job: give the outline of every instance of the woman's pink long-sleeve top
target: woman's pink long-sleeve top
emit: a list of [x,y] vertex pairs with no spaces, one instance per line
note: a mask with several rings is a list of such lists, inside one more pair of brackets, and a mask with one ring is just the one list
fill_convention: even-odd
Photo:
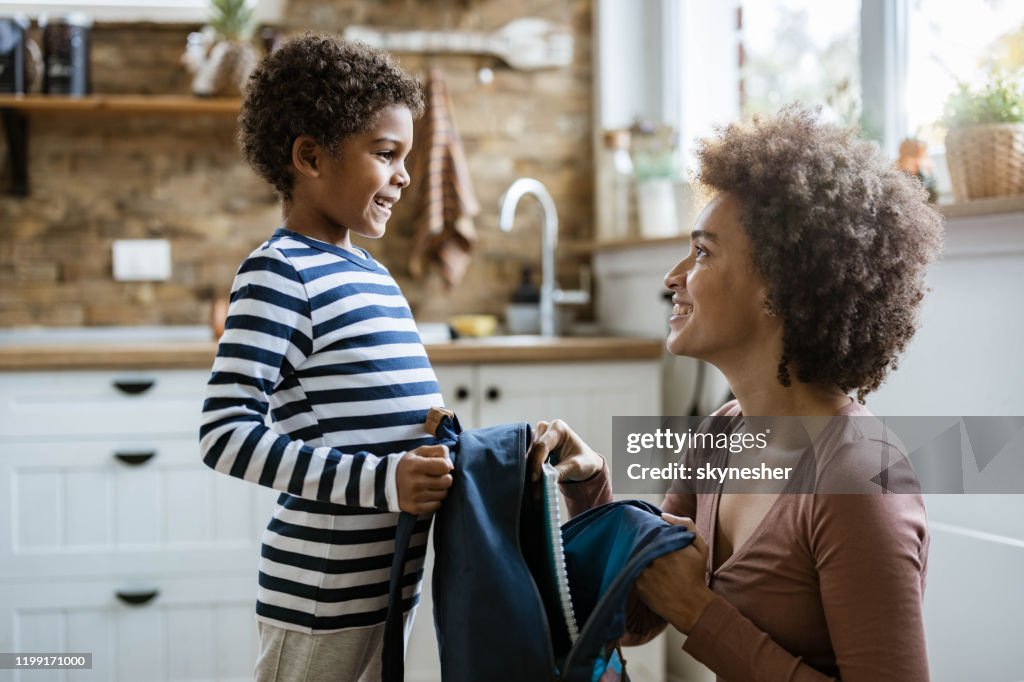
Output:
[[[929,539],[924,501],[919,494],[782,494],[749,539],[714,571],[712,566],[719,493],[707,494],[667,494],[661,508],[674,515],[690,517],[709,546],[705,579],[715,595],[690,632],[682,648],[717,674],[719,682],[818,682],[840,679],[846,682],[926,682],[929,678],[922,613]],[[868,458],[876,465],[879,446],[903,450],[899,443],[857,427],[861,420],[834,420],[841,424],[824,432],[814,449],[837,466],[856,467]],[[561,485],[571,516],[613,499],[607,467],[589,481]],[[658,633],[665,623],[645,608],[632,608],[628,630],[640,642]],[[838,417],[871,417],[864,407],[855,402],[838,413]],[[741,414],[734,400],[715,414],[733,417]]]

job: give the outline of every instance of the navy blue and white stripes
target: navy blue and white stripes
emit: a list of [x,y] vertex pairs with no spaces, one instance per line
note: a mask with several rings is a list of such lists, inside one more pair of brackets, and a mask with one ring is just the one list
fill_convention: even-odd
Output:
[[[440,391],[405,298],[387,270],[366,254],[362,256],[281,228],[242,263],[233,286],[228,316],[207,390],[200,435],[203,462],[218,471],[282,491],[275,514],[264,533],[257,608],[258,618],[285,628],[307,632],[324,632],[383,623],[387,603],[387,583],[398,509],[395,472],[401,453],[429,441],[422,427],[430,407],[443,405]],[[417,603],[429,520],[423,520],[414,538],[405,578],[406,609]]]

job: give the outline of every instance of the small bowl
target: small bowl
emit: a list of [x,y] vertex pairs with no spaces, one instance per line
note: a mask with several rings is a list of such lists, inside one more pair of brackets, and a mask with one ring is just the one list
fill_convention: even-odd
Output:
[[490,315],[457,315],[449,318],[449,324],[459,336],[466,337],[484,337],[493,335],[497,329],[498,321],[497,317]]

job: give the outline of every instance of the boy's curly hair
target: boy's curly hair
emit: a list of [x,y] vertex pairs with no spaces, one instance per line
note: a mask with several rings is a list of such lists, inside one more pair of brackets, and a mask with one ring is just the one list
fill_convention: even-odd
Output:
[[308,135],[333,153],[343,137],[371,129],[383,109],[392,105],[406,105],[417,119],[424,109],[422,89],[418,81],[398,67],[388,54],[359,42],[347,41],[335,36],[308,33],[284,44],[280,49],[263,59],[249,77],[238,121],[238,139],[245,158],[257,173],[275,187],[285,200],[290,200],[294,179],[291,171],[293,142],[301,135]]
[[878,388],[917,328],[917,310],[925,292],[924,271],[941,249],[943,217],[926,202],[927,193],[918,180],[896,169],[875,144],[857,138],[854,130],[817,123],[815,112],[792,105],[776,116],[730,125],[701,143],[699,180],[707,187],[732,194],[740,203],[742,225],[751,242],[753,265],[768,285],[770,306],[782,317],[783,349],[778,368],[778,381],[788,387],[791,366],[801,382],[832,382],[847,392],[855,390],[859,401]]

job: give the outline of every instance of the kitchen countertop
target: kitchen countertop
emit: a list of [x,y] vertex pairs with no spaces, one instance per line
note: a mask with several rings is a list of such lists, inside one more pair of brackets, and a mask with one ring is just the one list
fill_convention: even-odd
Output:
[[[110,329],[16,330],[0,331],[0,371],[88,369],[209,369],[216,353],[216,345],[205,328],[125,328],[123,334]],[[652,360],[661,357],[664,347],[663,340],[616,337],[580,337],[497,336],[480,339],[462,339],[445,343],[430,343],[425,346],[432,363],[436,365],[486,363]]]

